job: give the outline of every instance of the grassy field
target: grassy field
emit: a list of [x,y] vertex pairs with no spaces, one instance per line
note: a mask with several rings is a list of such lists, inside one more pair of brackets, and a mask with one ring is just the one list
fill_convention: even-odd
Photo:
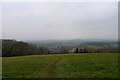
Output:
[[95,54],[65,54],[47,55],[35,55],[29,56],[11,57],[6,57],[2,58],[2,66],[3,64],[2,71],[2,77],[5,78],[117,78],[118,76],[118,54],[116,53],[97,53],[99,54],[93,53]]

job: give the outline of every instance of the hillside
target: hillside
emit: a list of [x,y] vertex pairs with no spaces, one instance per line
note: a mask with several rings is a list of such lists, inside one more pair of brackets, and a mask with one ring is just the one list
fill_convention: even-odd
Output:
[[32,44],[39,46],[45,46],[49,48],[53,48],[65,46],[64,47],[71,49],[77,47],[81,47],[79,46],[84,47],[94,48],[98,48],[101,47],[99,48],[106,47],[113,47],[111,48],[116,47],[118,47],[118,41],[116,40],[106,40],[102,39],[104,40],[101,40],[97,39],[99,40],[95,39],[77,39],[73,40],[52,40],[38,41],[24,41],[29,43]]
[[40,55],[55,54],[73,53],[118,53],[118,42],[112,41],[104,42],[106,41],[93,41],[87,42],[84,40],[72,40],[58,41],[60,40],[54,41],[49,41],[45,42],[47,41],[40,42],[42,41],[38,42],[26,42],[14,40],[4,39],[2,41],[2,47],[0,47],[0,52],[2,48],[2,57],[20,56],[29,55]]
[[3,61],[2,77],[5,78],[118,78],[118,58],[118,54],[107,53],[101,54],[102,53],[97,54],[96,53],[92,54],[70,54],[46,55],[36,55],[30,56],[12,57],[5,57],[2,59]]

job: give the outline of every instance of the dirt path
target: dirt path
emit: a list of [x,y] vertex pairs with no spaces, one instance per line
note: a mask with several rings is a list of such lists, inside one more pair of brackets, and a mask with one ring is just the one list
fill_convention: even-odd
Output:
[[59,58],[51,64],[49,68],[48,67],[47,78],[54,78],[54,71],[56,67],[56,64],[63,59],[62,58],[61,56],[60,58]]

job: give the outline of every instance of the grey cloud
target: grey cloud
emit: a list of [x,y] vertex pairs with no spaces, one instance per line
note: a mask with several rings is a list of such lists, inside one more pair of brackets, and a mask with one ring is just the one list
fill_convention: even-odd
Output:
[[4,3],[3,6],[3,30],[3,38],[12,38],[20,40],[37,40],[56,39],[72,39],[91,38],[117,38],[117,33],[118,29],[117,22],[117,3],[81,3],[83,2],[77,3],[54,3],[56,2],[50,3],[17,3],[13,2],[15,3]]

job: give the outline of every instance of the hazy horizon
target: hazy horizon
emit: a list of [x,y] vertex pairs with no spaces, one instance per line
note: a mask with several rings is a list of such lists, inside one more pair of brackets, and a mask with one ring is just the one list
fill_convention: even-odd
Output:
[[118,39],[111,39],[113,38],[109,39],[52,39],[40,40],[22,40],[18,39],[6,38],[1,38],[4,40],[11,40],[24,41],[70,41],[68,40],[72,41],[75,40],[79,40],[92,41],[118,41]]
[[2,6],[3,21],[3,25],[2,38],[5,39],[27,40],[64,40],[83,39],[118,39],[118,3],[112,2],[76,2],[63,2],[65,3],[59,2],[43,2],[45,3],[40,2],[36,3],[38,2],[10,2],[6,3],[4,2]]

